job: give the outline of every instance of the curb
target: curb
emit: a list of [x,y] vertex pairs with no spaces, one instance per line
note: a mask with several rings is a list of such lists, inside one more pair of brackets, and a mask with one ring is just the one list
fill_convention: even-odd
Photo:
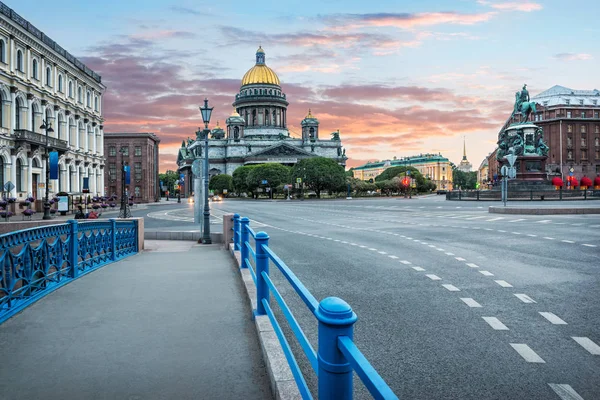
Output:
[[488,210],[489,213],[506,214],[540,215],[556,215],[579,214],[577,215],[586,214],[600,214],[600,207],[576,208],[524,208],[510,207],[508,208],[504,207],[490,206]]
[[[268,316],[253,316],[254,321],[262,352],[264,361],[266,365],[273,395],[278,400],[291,400],[302,399],[291,370],[288,363],[283,350]],[[249,270],[240,268],[241,262],[241,255],[239,251],[234,251],[232,242],[227,249],[235,259],[242,280],[251,305],[252,310],[256,310],[256,288]]]

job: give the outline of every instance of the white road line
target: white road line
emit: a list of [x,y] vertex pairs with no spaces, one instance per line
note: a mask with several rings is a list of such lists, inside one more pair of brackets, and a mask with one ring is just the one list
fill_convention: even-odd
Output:
[[472,298],[461,298],[462,301],[470,307],[473,308],[477,308],[482,307],[479,303]]
[[566,384],[556,384],[550,383],[548,384],[557,395],[563,400],[584,400],[570,385]]
[[473,263],[467,263],[466,265],[472,268],[479,268],[479,266]]
[[510,232],[513,234],[517,235],[521,235],[521,233],[519,232]]
[[466,259],[459,257],[455,257],[456,260],[461,261],[466,261]]
[[505,233],[508,231],[502,230],[498,230],[498,232]]
[[498,318],[494,317],[481,317],[495,330],[509,330],[509,328],[501,322]]
[[489,228],[483,228],[487,231],[493,231],[493,229]]
[[532,237],[537,237],[537,235],[533,234],[527,234],[527,236]]
[[357,246],[357,244],[355,243],[350,243],[351,246]]
[[426,276],[432,280],[441,280],[441,278],[436,275],[432,274],[427,274]]
[[599,346],[590,339],[586,337],[572,337],[574,340],[590,353],[593,355],[600,355],[600,346]]
[[449,252],[447,252],[444,254],[452,256],[456,254]]
[[527,362],[538,363],[545,363],[545,361],[526,344],[510,343],[514,350],[518,352]]
[[487,222],[491,222],[501,220],[505,218],[502,217],[496,217],[498,218],[494,218],[486,220]]
[[447,289],[447,290],[457,292],[455,291],[460,291],[460,289],[453,285],[449,284],[443,284],[442,286]]
[[545,239],[550,240],[554,240],[554,238],[550,237],[542,237]]
[[488,271],[482,270],[479,271],[482,275],[487,276],[494,276],[494,274]]
[[413,239],[410,237],[406,237],[406,239],[411,240]]
[[485,218],[488,216],[478,216],[474,217],[466,218],[466,220],[473,220]]
[[401,260],[400,263],[407,265],[413,264],[412,263],[406,260]]
[[513,287],[512,285],[507,282],[503,280],[495,280],[496,283],[502,287],[507,287],[505,288]]
[[437,246],[433,245],[428,245],[428,247],[429,247],[433,248]]
[[377,251],[377,249],[375,248],[368,248],[368,250],[373,251]]
[[368,246],[361,245],[358,247],[362,248],[366,248]]
[[386,253],[388,252],[380,251],[377,253],[384,255],[388,254]]
[[444,249],[440,248],[436,248],[437,251],[446,251]]
[[566,325],[567,323],[563,320],[554,314],[550,312],[539,312],[540,316],[541,315],[553,324],[558,325]]
[[413,267],[412,268],[416,271],[420,271],[418,272],[425,271],[425,269],[421,267],[415,266]]
[[549,223],[552,221],[550,220],[543,220],[539,221],[536,222],[540,223]]
[[561,240],[562,242],[567,243],[571,243],[572,244],[576,242],[569,240]]
[[525,294],[513,294],[523,302],[528,304],[531,303],[537,303],[531,297]]
[[511,223],[516,222],[524,221],[526,219],[514,219],[516,220],[507,221]]
[[398,257],[393,255],[390,255],[389,258],[394,259],[398,259]]
[[582,244],[583,246],[592,247],[598,247],[596,245],[588,244]]

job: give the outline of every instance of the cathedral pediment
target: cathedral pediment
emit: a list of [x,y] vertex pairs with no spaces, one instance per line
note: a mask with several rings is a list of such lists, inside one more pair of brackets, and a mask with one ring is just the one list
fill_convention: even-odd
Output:
[[311,157],[315,155],[307,152],[302,149],[285,143],[281,143],[270,147],[266,149],[259,152],[254,153],[250,155],[252,158],[263,157],[275,158],[279,157],[283,158],[298,157]]

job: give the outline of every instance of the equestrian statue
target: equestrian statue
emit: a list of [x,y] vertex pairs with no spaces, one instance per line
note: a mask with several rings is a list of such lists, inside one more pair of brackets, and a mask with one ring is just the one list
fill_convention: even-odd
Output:
[[515,94],[515,103],[513,113],[511,114],[511,118],[517,113],[521,113],[525,118],[523,123],[528,121],[530,114],[536,112],[536,103],[530,101],[529,93],[526,88],[527,84],[524,84],[522,91],[517,91]]

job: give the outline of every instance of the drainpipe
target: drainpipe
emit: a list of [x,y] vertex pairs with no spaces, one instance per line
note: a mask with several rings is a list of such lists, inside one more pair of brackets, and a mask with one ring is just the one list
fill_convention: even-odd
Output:
[[563,150],[562,131],[562,120],[560,120],[559,128],[559,132],[560,150],[560,167],[561,179],[563,179]]

